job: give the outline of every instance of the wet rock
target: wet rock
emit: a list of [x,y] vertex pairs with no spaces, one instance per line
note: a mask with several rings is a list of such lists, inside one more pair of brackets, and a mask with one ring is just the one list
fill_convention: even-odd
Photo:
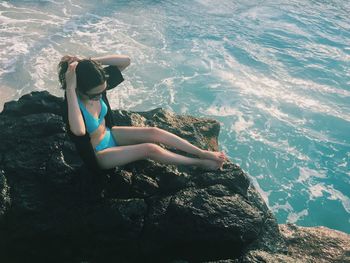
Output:
[[[299,262],[322,262],[331,258],[345,261],[349,259],[349,235],[323,228],[306,228],[278,225],[276,219],[250,181],[248,175],[232,162],[227,162],[221,171],[204,171],[194,167],[159,164],[151,160],[143,160],[116,167],[113,173],[97,179],[92,176],[82,162],[67,134],[61,116],[60,109],[63,99],[44,91],[24,95],[19,100],[6,103],[0,115],[0,154],[0,261],[5,262],[111,262]],[[218,150],[219,123],[215,120],[181,115],[158,108],[147,112],[136,112],[120,110],[113,110],[115,125],[140,126],[155,126],[176,134],[203,149]],[[192,155],[161,145],[170,150],[190,157]],[[327,247],[332,248],[330,253],[323,249]]]

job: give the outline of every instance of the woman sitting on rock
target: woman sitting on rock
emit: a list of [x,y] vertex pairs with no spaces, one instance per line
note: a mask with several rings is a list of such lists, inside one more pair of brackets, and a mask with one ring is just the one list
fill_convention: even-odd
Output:
[[[176,135],[162,129],[154,127],[114,126],[111,110],[106,95],[106,91],[116,86],[124,80],[120,72],[130,65],[130,57],[119,55],[107,56],[98,58],[80,59],[74,56],[67,56],[63,56],[58,66],[59,81],[65,92],[65,99],[66,105],[64,117],[70,135],[78,141],[83,138],[92,145],[99,167],[103,169],[109,169],[138,160],[151,159],[165,164],[188,165],[199,166],[206,170],[215,170],[220,169],[227,158],[223,152],[219,152],[203,150]],[[154,143],[161,143],[195,155],[200,158],[191,158],[169,151]],[[80,143],[78,151],[83,155],[87,144]],[[105,68],[101,65],[110,65]]]

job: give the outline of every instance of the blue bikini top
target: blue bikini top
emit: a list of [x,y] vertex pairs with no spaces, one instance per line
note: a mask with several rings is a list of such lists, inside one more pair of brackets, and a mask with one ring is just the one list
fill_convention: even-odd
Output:
[[107,106],[103,100],[104,99],[100,98],[101,112],[100,110],[99,118],[95,118],[94,116],[89,113],[84,104],[80,101],[79,97],[78,96],[78,101],[80,108],[82,111],[85,119],[85,123],[86,127],[88,133],[91,133],[95,131],[103,121],[104,118],[107,113]]

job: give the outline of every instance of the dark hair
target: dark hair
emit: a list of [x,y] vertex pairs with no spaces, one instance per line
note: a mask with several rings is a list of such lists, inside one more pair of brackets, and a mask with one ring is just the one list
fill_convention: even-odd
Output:
[[[78,90],[84,93],[102,84],[107,80],[108,76],[105,72],[101,64],[93,60],[89,59],[83,59],[79,60],[75,70],[76,71],[77,85]],[[58,73],[59,81],[61,85],[61,88],[65,90],[66,88],[65,74],[67,70],[68,66],[68,61],[61,61],[58,65]]]

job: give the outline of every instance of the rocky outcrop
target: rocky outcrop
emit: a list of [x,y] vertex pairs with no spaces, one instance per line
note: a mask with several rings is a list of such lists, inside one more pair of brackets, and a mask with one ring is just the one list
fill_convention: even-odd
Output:
[[[7,102],[0,116],[1,159],[0,170],[0,262],[191,262],[324,262],[335,259],[344,262],[349,259],[349,235],[324,228],[304,228],[293,225],[278,225],[275,218],[251,183],[247,174],[236,165],[230,162],[225,163],[222,171],[209,172],[192,167],[165,165],[149,160],[139,161],[115,168],[114,172],[98,178],[87,171],[68,136],[60,114],[60,107],[63,100],[44,91],[24,95],[17,101]],[[113,110],[116,125],[137,126],[156,126],[176,134],[201,148],[218,150],[219,124],[216,120],[179,115],[159,108],[146,112]],[[190,156],[175,149],[168,150]],[[324,247],[332,248],[328,253]]]
[[297,226],[294,224],[280,224],[279,227],[281,234],[286,243],[288,252],[287,254],[275,253],[269,253],[268,251],[259,249],[248,251],[243,257],[242,262],[274,262],[297,263],[311,262],[320,263],[326,263],[330,262],[341,263],[350,262],[350,237],[348,234],[322,226],[318,227],[307,227]]

